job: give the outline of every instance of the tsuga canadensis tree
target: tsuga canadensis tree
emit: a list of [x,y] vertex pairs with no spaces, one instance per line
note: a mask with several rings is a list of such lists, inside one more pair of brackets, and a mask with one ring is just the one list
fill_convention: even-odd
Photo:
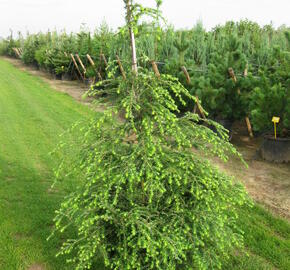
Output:
[[[74,153],[74,162],[69,162],[64,158],[57,173],[64,170],[69,177],[78,176],[80,180],[77,189],[65,199],[57,213],[55,220],[56,227],[55,234],[62,233],[72,226],[77,232],[63,243],[60,254],[67,254],[76,269],[93,269],[100,253],[109,269],[158,269],[162,270],[189,269],[222,269],[221,261],[228,257],[233,249],[243,247],[243,234],[237,222],[238,208],[249,201],[242,185],[233,183],[231,178],[216,168],[210,160],[210,156],[216,156],[225,161],[232,155],[239,155],[234,147],[228,142],[226,131],[219,125],[209,120],[201,120],[197,114],[189,113],[177,118],[178,110],[175,99],[182,103],[186,100],[196,101],[175,77],[164,74],[157,76],[150,70],[138,67],[137,63],[134,33],[138,27],[139,18],[144,15],[157,16],[158,9],[146,8],[131,0],[124,0],[125,5],[128,39],[131,45],[131,69],[126,69],[126,78],[119,76],[112,76],[91,89],[88,95],[103,97],[98,99],[107,102],[107,110],[99,117],[93,118],[87,123],[75,125],[71,130],[79,133],[80,152]],[[70,145],[64,142],[57,148],[65,154],[72,149]],[[215,125],[220,135],[215,134],[205,125]]]

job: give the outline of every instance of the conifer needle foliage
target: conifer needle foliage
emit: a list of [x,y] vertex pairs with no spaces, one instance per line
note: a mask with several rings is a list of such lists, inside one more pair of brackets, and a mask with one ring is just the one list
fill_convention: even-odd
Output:
[[174,76],[162,75],[159,79],[152,72],[140,69],[138,75],[128,73],[127,79],[116,78],[102,83],[103,90],[91,90],[90,95],[103,95],[110,106],[101,118],[91,120],[89,124],[81,127],[81,150],[75,164],[69,164],[66,169],[70,172],[75,171],[83,180],[78,189],[65,200],[56,217],[56,230],[63,232],[69,225],[77,229],[76,238],[65,241],[60,253],[70,254],[78,270],[93,267],[97,254],[101,253],[105,260],[106,265],[112,269],[214,269],[221,268],[221,258],[227,257],[230,251],[235,247],[241,247],[243,242],[242,232],[237,223],[237,208],[248,201],[243,186],[233,184],[231,179],[212,165],[208,158],[215,155],[226,161],[229,155],[239,155],[227,140],[226,131],[218,125],[220,138],[203,124],[196,114],[188,113],[179,119],[176,115],[178,108],[171,93],[183,104],[185,98],[195,100]]

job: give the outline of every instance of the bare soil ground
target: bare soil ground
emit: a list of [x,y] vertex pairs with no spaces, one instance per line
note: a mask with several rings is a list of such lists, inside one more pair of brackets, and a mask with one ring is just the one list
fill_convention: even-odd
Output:
[[217,164],[229,174],[233,176],[244,184],[247,190],[253,199],[267,207],[271,211],[289,220],[290,220],[290,164],[279,164],[262,160],[258,152],[259,149],[262,142],[262,138],[249,138],[245,129],[241,129],[244,123],[239,123],[238,131],[234,132],[232,142],[242,155],[248,165],[247,169],[238,158],[231,158],[228,163],[217,162]]
[[[243,183],[254,200],[264,205],[275,213],[289,220],[290,220],[290,164],[277,164],[261,160],[257,152],[261,144],[261,138],[256,138],[250,139],[247,134],[245,123],[238,123],[238,127],[234,128],[234,132],[232,142],[242,154],[249,167],[247,169],[238,158],[233,158],[226,164],[216,161],[216,164],[229,174],[235,177]],[[25,65],[20,60],[9,58],[4,58],[18,68],[31,74],[40,77],[51,86],[54,90],[68,94],[78,101],[87,105],[90,105],[91,101],[90,99],[83,99],[82,96],[88,88],[83,83],[75,81],[68,81],[54,80],[50,74]],[[105,108],[98,108],[97,111],[101,111]]]
[[27,269],[30,270],[45,270],[44,266],[39,264],[35,264],[31,266]]

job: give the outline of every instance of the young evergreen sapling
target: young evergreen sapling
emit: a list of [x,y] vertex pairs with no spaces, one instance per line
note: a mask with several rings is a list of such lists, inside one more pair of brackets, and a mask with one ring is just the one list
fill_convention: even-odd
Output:
[[[101,253],[107,266],[113,269],[158,269],[162,270],[189,269],[214,269],[221,268],[221,261],[228,257],[233,248],[242,246],[243,240],[242,232],[237,223],[237,209],[248,200],[242,185],[233,184],[232,179],[220,171],[207,159],[211,156],[217,156],[226,161],[230,154],[239,155],[227,140],[227,135],[222,127],[209,120],[204,120],[218,129],[221,134],[220,138],[206,127],[197,123],[201,120],[196,114],[188,113],[180,118],[175,117],[179,110],[169,91],[183,104],[185,98],[195,100],[176,78],[162,74],[157,78],[153,72],[140,68],[137,73],[133,66],[133,70],[127,70],[126,79],[118,77],[99,83],[103,90],[91,90],[90,95],[99,95],[104,97],[110,106],[101,118],[93,119],[81,128],[81,149],[74,163],[64,168],[82,178],[81,184],[74,193],[66,198],[56,216],[56,230],[62,232],[70,225],[78,230],[75,239],[68,239],[62,246],[61,253],[71,255],[77,269],[88,269],[93,266],[98,253]],[[125,1],[131,10],[144,10],[141,6],[130,1]],[[67,146],[61,144],[62,150]]]

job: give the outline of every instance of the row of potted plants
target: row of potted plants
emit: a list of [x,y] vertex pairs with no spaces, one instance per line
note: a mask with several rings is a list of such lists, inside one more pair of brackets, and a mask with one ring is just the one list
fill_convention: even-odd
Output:
[[[200,22],[191,30],[175,31],[172,27],[162,28],[155,24],[142,24],[136,34],[138,45],[141,49],[138,56],[140,67],[148,65],[149,59],[155,59],[161,73],[167,73],[178,77],[179,79],[193,95],[198,96],[204,109],[209,113],[209,117],[223,123],[229,130],[231,122],[249,117],[256,134],[262,134],[273,130],[272,116],[276,116],[280,118],[277,128],[278,137],[289,138],[290,120],[289,75],[290,71],[289,62],[290,35],[289,28],[283,27],[276,29],[270,26],[261,27],[255,23],[247,21],[242,21],[238,23],[229,22],[210,31],[205,31]],[[12,35],[1,43],[0,48],[3,54],[14,55],[13,48],[18,47],[22,48],[22,61],[27,64],[36,66],[50,72],[57,78],[70,79],[74,74],[74,67],[69,54],[78,54],[86,69],[85,78],[96,77],[97,70],[105,79],[106,75],[105,65],[100,55],[104,54],[109,59],[115,59],[117,53],[120,57],[125,68],[130,64],[122,59],[127,59],[131,49],[126,45],[126,34],[121,31],[114,33],[104,24],[92,34],[83,26],[78,34],[72,34],[52,32],[29,35],[24,39],[20,34],[14,39]],[[185,112],[194,108],[194,104],[191,100],[184,105],[177,102],[180,111]],[[180,67],[185,65],[191,79],[189,84]],[[86,56],[90,54],[96,65],[97,69],[91,66]]]

